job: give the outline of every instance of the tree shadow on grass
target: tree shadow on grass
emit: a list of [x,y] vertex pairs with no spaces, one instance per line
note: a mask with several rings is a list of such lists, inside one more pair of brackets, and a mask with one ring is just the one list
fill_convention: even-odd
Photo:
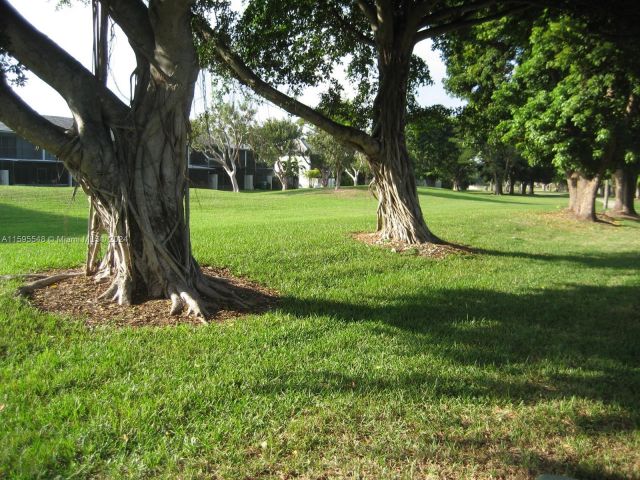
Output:
[[592,268],[621,269],[636,269],[640,271],[640,253],[631,251],[627,252],[618,252],[614,254],[605,253],[597,254],[565,255],[542,253],[534,253],[518,251],[502,251],[487,249],[474,249],[474,253],[496,257],[505,257],[529,260],[551,262],[568,262],[577,264],[585,267]]
[[[390,293],[389,298],[376,300],[381,306],[355,302],[317,301],[290,297],[283,299],[280,309],[287,313],[303,317],[314,315],[331,316],[345,322],[374,322],[371,331],[378,335],[391,336],[402,344],[403,354],[410,358],[430,353],[441,357],[453,366],[481,370],[469,378],[444,375],[429,369],[409,371],[391,379],[380,377],[341,378],[341,373],[325,371],[309,377],[299,387],[307,391],[326,392],[327,384],[336,389],[350,389],[353,384],[361,392],[397,390],[418,397],[427,394],[437,397],[480,397],[531,404],[546,399],[581,397],[621,406],[630,413],[634,426],[640,425],[640,347],[639,296],[637,287],[609,287],[571,286],[563,289],[544,290],[522,295],[478,289],[444,290],[426,290],[420,295],[395,297]],[[618,425],[629,424],[627,419]]]
[[526,199],[533,198],[530,196],[521,196],[523,197],[505,195],[497,196],[487,193],[476,193],[447,191],[421,190],[419,194],[426,197],[433,197],[454,200],[460,200],[491,203],[496,204],[509,204],[525,206],[526,205],[547,205],[542,203],[535,203],[523,201],[505,200],[508,198],[519,198]]
[[52,213],[4,204],[0,204],[0,243],[22,243],[29,240],[12,237],[46,237],[52,237],[56,238],[63,237],[79,237],[87,234],[87,222],[86,218],[56,213]]

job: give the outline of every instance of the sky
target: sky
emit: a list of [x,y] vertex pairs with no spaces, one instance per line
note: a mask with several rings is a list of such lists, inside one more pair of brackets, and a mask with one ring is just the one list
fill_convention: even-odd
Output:
[[[9,0],[26,19],[89,69],[92,63],[92,20],[90,7],[77,4],[72,8],[56,9],[57,0]],[[461,101],[448,95],[442,85],[442,79],[445,75],[445,67],[437,52],[432,51],[430,41],[423,41],[416,48],[415,53],[425,59],[430,69],[434,85],[421,88],[419,95],[420,104],[425,106],[439,103],[449,107],[456,107],[462,105]],[[39,113],[46,115],[70,116],[70,112],[64,100],[52,89],[34,75],[29,72],[27,86],[17,87],[16,92]],[[130,76],[135,64],[133,56],[124,36],[116,33],[112,47],[111,63],[108,87],[128,103],[130,87]],[[266,104],[260,108],[259,115],[260,119],[271,117],[282,117],[287,114],[274,105]],[[299,100],[312,106],[316,105],[321,88],[309,88],[303,94]],[[192,115],[199,113],[204,109],[203,88],[197,86]],[[338,78],[344,79],[344,76],[338,68],[335,73]]]

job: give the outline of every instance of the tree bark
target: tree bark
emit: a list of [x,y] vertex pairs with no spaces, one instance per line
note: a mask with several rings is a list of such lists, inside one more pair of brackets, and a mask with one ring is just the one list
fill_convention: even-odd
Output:
[[533,180],[530,180],[528,183],[529,191],[529,195],[534,195],[534,191],[535,183]]
[[634,200],[638,176],[637,169],[632,166],[626,165],[615,170],[614,174],[615,186],[615,203],[611,213],[615,215],[626,216],[638,216],[635,209]]
[[573,171],[567,173],[567,180],[570,196],[569,205],[569,209],[578,219],[588,221],[596,221],[596,214],[595,203],[597,191],[600,185],[601,177],[599,174],[589,178],[580,172]]
[[275,162],[274,167],[274,172],[279,180],[281,184],[281,190],[284,191],[288,189],[288,186],[287,177],[284,171],[284,168],[280,160],[279,160]]

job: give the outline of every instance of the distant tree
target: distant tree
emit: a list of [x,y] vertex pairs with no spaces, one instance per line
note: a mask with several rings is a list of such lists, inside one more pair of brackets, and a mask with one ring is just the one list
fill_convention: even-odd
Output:
[[554,19],[539,22],[531,32],[530,43],[512,77],[496,94],[496,101],[511,105],[512,118],[504,121],[500,127],[506,140],[514,142],[530,162],[536,164],[542,159],[551,158],[555,166],[566,175],[570,196],[569,208],[580,219],[595,220],[595,197],[601,181],[609,170],[620,172],[620,188],[616,208],[629,214],[635,213],[627,182],[635,184],[637,176],[640,130],[638,96],[640,92],[640,71],[637,60],[628,58],[627,52],[613,43],[593,34],[587,23],[568,17],[559,17]]
[[[426,63],[413,54],[415,46],[422,41],[500,17],[520,14],[534,3],[528,0],[494,1],[465,0],[461,1],[341,0],[284,2],[280,0],[250,0],[231,32],[220,34],[202,29],[203,49],[212,63],[221,62],[239,79],[259,94],[294,115],[299,116],[366,155],[374,177],[378,200],[378,229],[382,237],[412,243],[441,242],[427,227],[419,204],[414,174],[404,137],[407,109],[414,105],[416,88],[430,80]],[[370,132],[331,118],[319,109],[305,105],[277,89],[277,85],[288,85],[294,92],[307,85],[317,85],[330,76],[334,66],[346,61],[349,78],[354,81],[359,99],[370,107]]]
[[356,151],[353,159],[350,165],[346,167],[345,171],[352,180],[354,186],[357,186],[358,184],[360,174],[366,174],[370,172],[369,166],[365,156],[361,153]]
[[289,179],[298,175],[298,163],[296,156],[301,155],[300,141],[302,137],[302,129],[298,124],[286,119],[268,119],[254,130],[253,137],[253,144],[261,160],[273,167],[274,173],[280,181],[282,186],[282,190],[288,189]]
[[340,143],[332,136],[321,130],[318,129],[308,136],[308,142],[313,152],[317,154],[320,158],[324,167],[334,175],[335,181],[335,190],[339,189],[341,185],[341,177],[343,172],[352,165],[355,160],[355,150]]
[[239,100],[226,100],[222,92],[217,92],[206,111],[201,114],[191,122],[191,149],[201,152],[205,157],[221,166],[230,178],[233,192],[239,192],[236,174],[240,161],[240,154],[243,148],[247,148],[255,128],[256,109],[250,98],[244,97]]
[[458,190],[466,189],[469,183],[469,177],[475,170],[473,158],[464,147],[460,133],[459,122],[453,111],[440,105],[437,105],[418,110],[412,114],[406,128],[406,134],[408,150],[413,161],[415,173],[418,178],[440,179],[444,184],[451,185],[453,189]]

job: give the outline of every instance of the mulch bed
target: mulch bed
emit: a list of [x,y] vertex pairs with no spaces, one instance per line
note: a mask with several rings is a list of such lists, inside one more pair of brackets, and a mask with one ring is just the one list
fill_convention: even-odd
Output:
[[416,245],[393,240],[383,240],[378,233],[373,233],[359,232],[352,235],[355,240],[374,246],[377,246],[389,249],[393,252],[411,254],[436,259],[442,259],[451,255],[470,255],[479,252],[467,246],[446,243],[442,244],[425,243]]
[[[155,300],[137,301],[133,306],[121,306],[113,302],[98,299],[101,293],[108,287],[109,283],[96,284],[91,277],[81,275],[35,291],[29,297],[32,304],[41,311],[69,316],[83,319],[90,328],[105,325],[122,327],[169,326],[184,324],[202,325],[201,319],[186,315],[186,309],[182,314],[174,316],[168,315],[171,304],[169,300]],[[273,308],[277,304],[278,294],[274,291],[243,278],[233,276],[228,270],[208,267],[201,267],[205,276],[222,277],[227,280],[235,293],[252,306],[248,311],[227,305],[219,305],[218,309],[207,306],[208,311],[207,322],[219,322],[251,314],[263,313]],[[70,272],[75,270],[59,270],[46,273],[51,275]]]

